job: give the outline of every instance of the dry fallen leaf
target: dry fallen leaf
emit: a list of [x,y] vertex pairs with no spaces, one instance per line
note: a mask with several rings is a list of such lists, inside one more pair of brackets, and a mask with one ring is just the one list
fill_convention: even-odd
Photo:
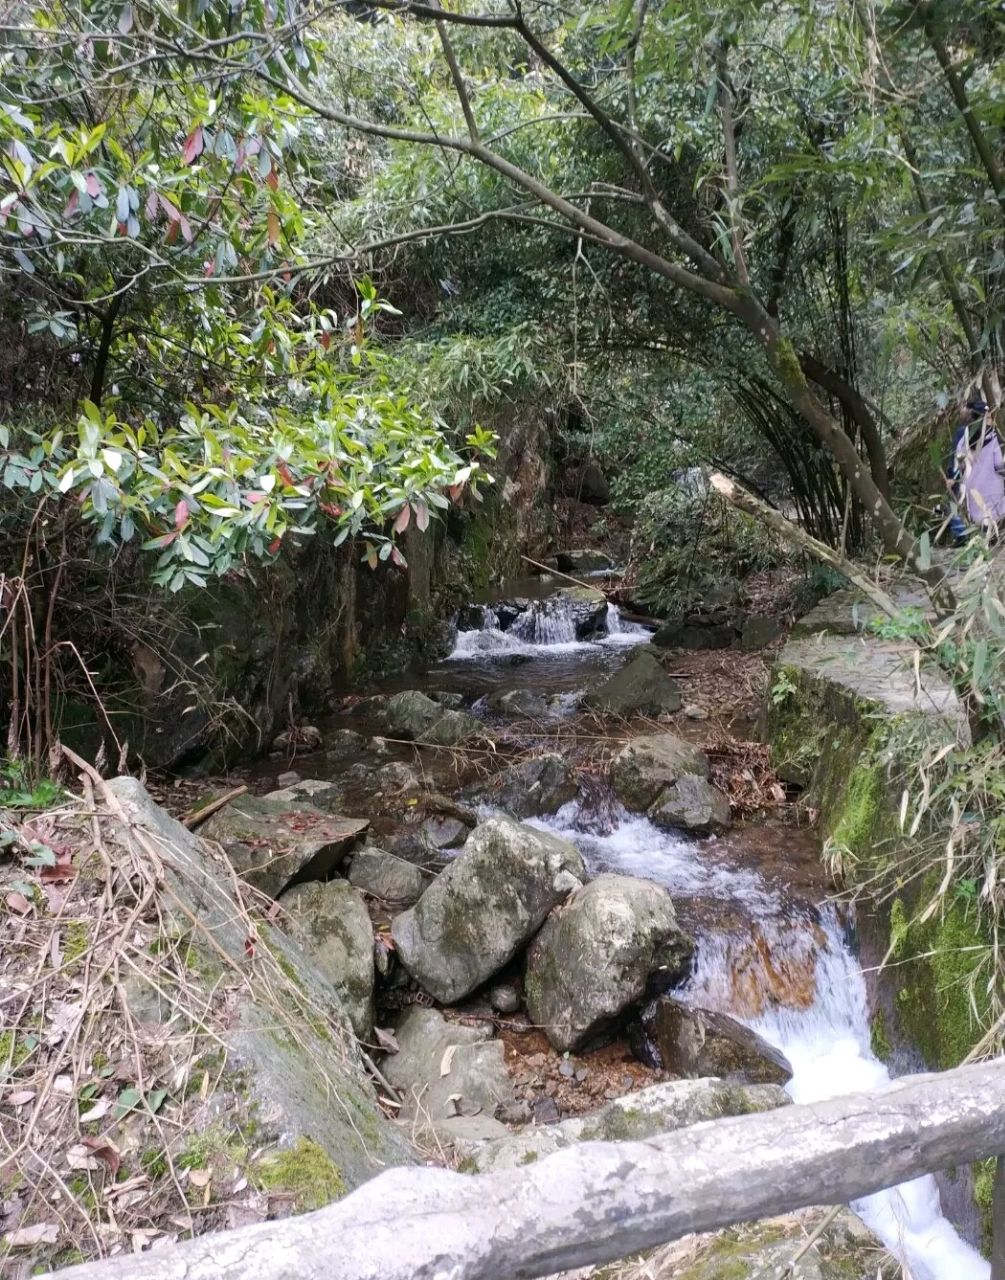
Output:
[[7,1234],[4,1238],[5,1243],[14,1248],[32,1247],[41,1244],[53,1244],[57,1242],[59,1235],[58,1225],[53,1223],[38,1223],[31,1226],[18,1229]]
[[458,1047],[455,1043],[448,1046],[443,1055],[440,1064],[439,1074],[442,1078],[450,1073],[453,1057]]
[[121,1163],[119,1151],[113,1142],[107,1137],[84,1137],[81,1144],[89,1149],[95,1158],[106,1164],[113,1179],[118,1171]]
[[12,1106],[21,1106],[33,1100],[36,1095],[34,1090],[30,1089],[22,1089],[14,1091],[5,1096],[4,1102]]
[[190,1169],[188,1175],[190,1183],[199,1188],[206,1187],[210,1182],[212,1178],[212,1170],[202,1169]]
[[103,1098],[98,1101],[94,1106],[87,1111],[81,1114],[79,1118],[81,1124],[96,1121],[102,1118],[111,1109],[111,1102]]
[[12,891],[6,895],[5,900],[6,906],[11,910],[21,914],[27,914],[31,909],[31,904],[24,894],[16,891]]

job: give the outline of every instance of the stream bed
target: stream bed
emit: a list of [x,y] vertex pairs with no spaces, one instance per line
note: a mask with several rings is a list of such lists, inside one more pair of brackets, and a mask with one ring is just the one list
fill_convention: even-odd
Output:
[[[610,804],[598,810],[580,800],[532,823],[575,842],[591,872],[613,871],[649,879],[670,890],[679,916],[698,941],[694,971],[683,995],[697,1005],[729,1014],[749,1025],[785,1055],[795,1071],[787,1090],[795,1102],[809,1103],[841,1094],[880,1087],[891,1077],[872,1052],[865,982],[850,942],[850,920],[842,909],[829,902],[816,853],[799,832],[750,826],[718,838],[697,839],[660,830],[645,818]],[[587,639],[578,639],[574,620],[552,604],[543,590],[517,622],[502,630],[492,601],[483,606],[480,628],[460,631],[452,655],[422,676],[396,685],[461,693],[471,711],[492,718],[486,706],[492,693],[527,688],[550,699],[548,717],[558,722],[575,712],[575,694],[593,687],[623,663],[626,650],[649,639],[646,629],[622,621],[615,606],[608,606],[605,626]],[[942,1215],[936,1179],[923,1177],[866,1198],[851,1206],[904,1266],[911,1280],[988,1280],[991,1268]],[[339,726],[369,727],[358,718],[341,716]],[[450,777],[440,773],[435,783],[447,791]],[[767,836],[775,838],[775,848],[765,849]]]

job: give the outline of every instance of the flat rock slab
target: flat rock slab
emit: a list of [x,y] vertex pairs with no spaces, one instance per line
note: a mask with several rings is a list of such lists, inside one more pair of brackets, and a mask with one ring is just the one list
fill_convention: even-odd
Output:
[[334,816],[309,804],[244,795],[212,817],[201,829],[201,836],[220,842],[226,852],[238,876],[251,886],[273,898],[293,882],[323,879],[339,866],[351,848],[369,828],[369,820]]
[[732,1085],[715,1078],[668,1081],[611,1100],[597,1112],[545,1126],[532,1126],[496,1139],[477,1141],[454,1140],[454,1150],[462,1159],[462,1171],[483,1173],[527,1165],[566,1147],[589,1141],[616,1141],[644,1139],[706,1121],[767,1110],[787,1105],[791,1101],[782,1088],[772,1085]]
[[892,716],[907,713],[942,716],[957,722],[962,716],[962,708],[956,693],[944,675],[923,662],[916,676],[914,664],[917,649],[910,643],[898,644],[877,639],[825,633],[789,640],[778,657],[779,665],[799,668],[810,676],[841,687],[856,698],[871,702]]
[[[833,635],[853,636],[862,634],[875,617],[884,617],[876,604],[866,599],[852,587],[832,593],[796,621],[790,632],[790,639],[798,639],[818,635],[823,632]],[[906,609],[918,610],[928,621],[934,621],[936,616],[923,586],[905,586],[894,594],[896,603]]]

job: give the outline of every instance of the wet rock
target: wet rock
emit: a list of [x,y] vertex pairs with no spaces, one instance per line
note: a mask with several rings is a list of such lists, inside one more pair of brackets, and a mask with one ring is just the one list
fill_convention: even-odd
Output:
[[586,639],[606,628],[607,606],[607,599],[603,592],[586,586],[568,586],[560,589],[546,602],[554,609],[561,609],[572,617],[577,639]]
[[582,574],[596,572],[612,571],[616,568],[610,557],[605,553],[591,549],[582,549],[558,552],[551,560],[559,571],[570,574]]
[[670,733],[634,737],[620,752],[611,765],[610,779],[613,789],[626,808],[635,811],[646,811],[668,786],[672,785],[686,774],[708,777],[708,760],[698,748]]
[[[417,772],[410,766],[402,762],[394,761],[382,766],[372,773],[372,777],[381,791],[392,791],[399,792],[421,787],[421,781]],[[364,766],[362,776],[371,778],[371,770]]]
[[683,704],[679,687],[665,671],[659,661],[646,652],[636,655],[597,690],[587,694],[583,701],[584,706],[610,714],[626,716],[639,715],[656,716],[677,712]]
[[286,914],[284,924],[320,973],[331,983],[342,999],[356,1035],[363,1042],[372,1036],[374,1013],[374,935],[371,921],[361,894],[346,881],[335,879],[326,882],[297,885],[282,897],[281,904]]
[[318,779],[299,779],[295,782],[284,786],[279,790],[267,793],[264,798],[286,804],[297,803],[308,803],[329,813],[335,812],[341,805],[341,789],[339,785],[330,781]]
[[412,977],[441,1002],[452,1003],[471,993],[501,969],[539,928],[549,912],[583,881],[585,870],[579,852],[568,842],[505,818],[495,818],[475,828],[462,851],[423,894],[414,908],[394,918],[392,930],[398,958]]
[[681,649],[696,650],[729,648],[734,642],[738,634],[732,626],[724,624],[711,624],[707,625],[684,622],[670,622],[659,628],[653,635],[653,644],[666,649]]
[[724,831],[729,827],[730,807],[728,798],[705,778],[692,774],[684,774],[671,786],[666,788],[648,811],[649,819],[663,830],[683,829],[696,834],[716,834]]
[[428,696],[442,707],[449,710],[458,710],[462,708],[465,700],[464,695],[458,692],[439,690],[432,690],[428,692]]
[[272,750],[282,752],[296,754],[313,752],[319,749],[323,744],[322,734],[316,726],[304,725],[289,729],[280,734],[273,740]]
[[774,643],[782,637],[784,629],[780,620],[774,617],[760,616],[747,618],[743,624],[740,637],[740,648],[746,651],[758,650]]
[[330,736],[328,743],[327,756],[332,759],[350,759],[361,754],[366,749],[366,740],[362,734],[350,729],[340,729]]
[[562,910],[550,917],[528,950],[526,980],[528,1011],[533,1021],[542,1027],[550,1042],[561,1051],[575,1049],[608,1030],[624,1011],[643,997],[651,977],[659,971],[667,979],[683,972],[694,946],[690,938],[679,928],[670,896],[663,888],[649,881],[619,875],[601,875],[577,892]]
[[483,607],[479,605],[465,605],[458,611],[457,624],[458,631],[478,631],[483,629],[485,620]]
[[391,754],[392,747],[384,736],[375,736],[370,739],[369,748],[375,755],[382,756]]
[[442,746],[456,746],[482,735],[484,731],[481,722],[474,717],[462,711],[450,710],[444,711],[441,715],[425,732],[423,741]]
[[603,506],[610,502],[610,485],[600,466],[593,460],[577,465],[566,467],[561,478],[561,490],[564,495],[590,505]]
[[399,1118],[413,1129],[447,1139],[463,1134],[466,1139],[501,1136],[508,1131],[495,1117],[496,1109],[515,1106],[516,1100],[505,1062],[503,1042],[490,1039],[491,1031],[448,1021],[435,1009],[412,1006],[395,1029],[398,1052],[386,1058],[381,1068],[390,1083],[402,1094],[403,1105]]
[[643,1023],[658,1051],[662,1067],[673,1074],[688,1077],[716,1076],[748,1084],[766,1084],[785,1085],[792,1077],[792,1066],[782,1054],[756,1033],[734,1019],[720,1013],[691,1008],[669,996],[663,996],[652,1003],[643,1016]]
[[464,793],[474,800],[497,808],[516,818],[523,819],[553,813],[575,798],[578,790],[573,771],[563,757],[554,752],[515,762]]
[[334,816],[306,803],[281,801],[246,795],[232,802],[203,825],[200,834],[221,844],[240,878],[265,894],[274,897],[291,881],[322,879],[336,869],[369,826],[368,820]]
[[489,1001],[492,1008],[497,1012],[503,1014],[512,1014],[518,1012],[521,1006],[521,997],[516,987],[511,984],[501,984],[492,988],[489,994]]
[[481,1173],[516,1168],[580,1142],[642,1140],[705,1121],[777,1108],[790,1102],[786,1094],[779,1086],[727,1084],[717,1078],[664,1082],[610,1100],[596,1112],[541,1127],[541,1123],[496,1139],[455,1143],[455,1152],[463,1157],[465,1169]]
[[426,818],[420,826],[420,838],[431,850],[438,851],[455,849],[463,845],[469,834],[469,827],[455,817],[434,814]]
[[493,693],[488,700],[488,706],[490,710],[507,714],[525,716],[533,718],[544,718],[548,713],[548,705],[544,695],[530,689],[516,689],[500,693]]
[[414,904],[422,894],[428,882],[428,877],[420,868],[394,854],[372,845],[368,845],[354,853],[347,869],[347,877],[350,884],[363,892],[379,899],[394,909],[404,909]]
[[443,714],[442,708],[430,698],[416,690],[407,690],[393,696],[388,702],[383,711],[383,718],[390,736],[408,739],[421,739]]

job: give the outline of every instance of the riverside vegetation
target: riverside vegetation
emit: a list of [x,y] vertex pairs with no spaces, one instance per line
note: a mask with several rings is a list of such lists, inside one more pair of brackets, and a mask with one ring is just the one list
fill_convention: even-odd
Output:
[[[824,12],[811,3],[611,4],[290,4],[88,3],[16,9],[0,30],[0,458],[3,906],[10,946],[0,961],[0,1248],[21,1274],[328,1202],[388,1164],[427,1158],[474,1170],[523,1161],[587,1137],[621,1138],[809,1096],[805,1091],[994,1055],[1002,1049],[1003,568],[994,529],[947,547],[943,459],[964,400],[1001,401],[1003,29],[989,0],[868,0]],[[985,1275],[991,1171],[980,1167],[916,1194],[865,1203],[830,1225],[812,1246],[819,1274],[842,1276],[902,1263],[941,1278]],[[795,1248],[791,1221],[649,1259],[668,1275],[742,1274]]]

